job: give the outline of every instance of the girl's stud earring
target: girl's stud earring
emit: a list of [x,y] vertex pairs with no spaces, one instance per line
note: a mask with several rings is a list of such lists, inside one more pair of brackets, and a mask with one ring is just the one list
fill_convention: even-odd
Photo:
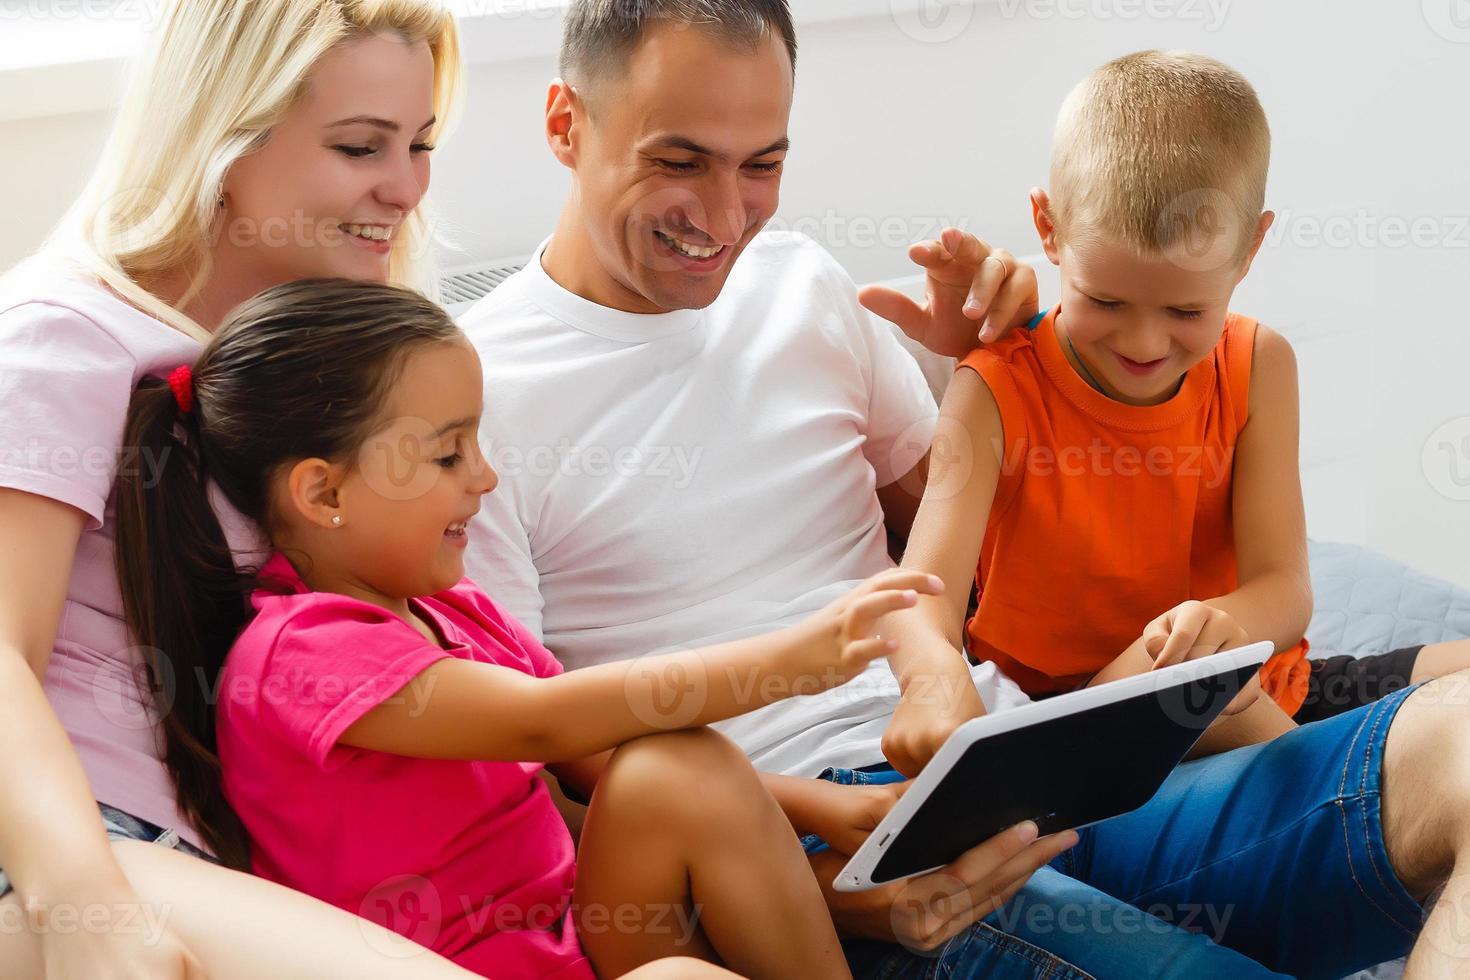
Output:
[[340,527],[342,524],[342,515],[333,515],[331,523],[335,526]]

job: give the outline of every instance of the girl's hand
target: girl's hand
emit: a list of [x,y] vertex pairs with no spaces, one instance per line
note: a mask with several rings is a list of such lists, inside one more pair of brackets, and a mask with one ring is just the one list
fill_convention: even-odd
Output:
[[[1177,663],[1198,659],[1250,643],[1249,635],[1228,613],[1198,601],[1188,601],[1168,611],[1148,624],[1142,636],[1145,651],[1154,659],[1154,670]],[[1249,708],[1263,694],[1258,679],[1254,676],[1221,714],[1225,716],[1235,715]]]
[[810,618],[800,628],[807,634],[800,646],[803,655],[797,683],[799,688],[809,688],[815,680],[815,690],[823,690],[840,685],[860,674],[872,660],[889,654],[898,648],[896,640],[883,638],[876,633],[877,622],[886,614],[915,606],[920,593],[937,596],[943,592],[943,581],[936,576],[906,569],[890,569],[872,577]]
[[46,980],[70,980],[81,976],[101,980],[206,980],[207,976],[198,960],[176,935],[163,924],[148,925],[150,916],[140,915],[142,901],[129,887],[110,898],[104,894],[92,893],[80,905],[80,912],[85,914],[89,909],[107,909],[115,919],[104,928],[77,928],[75,922],[70,929],[48,922],[49,914],[45,911],[32,911],[32,928],[39,933]]
[[827,790],[821,808],[813,811],[809,816],[810,832],[818,835],[833,849],[848,856],[854,854],[860,847],[909,786],[907,782],[879,785],[846,785],[834,783],[823,783]]

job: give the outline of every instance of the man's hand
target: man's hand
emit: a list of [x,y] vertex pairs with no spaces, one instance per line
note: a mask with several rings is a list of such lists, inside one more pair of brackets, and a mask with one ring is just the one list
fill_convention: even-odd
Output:
[[951,227],[936,241],[919,242],[909,249],[909,258],[926,270],[926,302],[922,306],[903,293],[889,287],[869,285],[859,293],[860,302],[873,313],[898,325],[908,336],[936,354],[961,358],[981,343],[994,342],[1012,328],[1024,325],[1040,309],[1036,274],[1029,265],[1017,261],[1007,250],[992,247],[977,237]]
[[986,709],[967,671],[922,675],[910,680],[883,736],[881,747],[885,757],[896,770],[911,778],[917,775],[954,731],[962,724],[986,713]]
[[810,859],[838,930],[844,936],[899,943],[911,950],[932,951],[1003,905],[1041,868],[1078,841],[1074,830],[1037,839],[1035,825],[1027,821],[976,846],[945,868],[902,882],[856,893],[835,892],[830,883],[849,858],[835,849],[812,855]]

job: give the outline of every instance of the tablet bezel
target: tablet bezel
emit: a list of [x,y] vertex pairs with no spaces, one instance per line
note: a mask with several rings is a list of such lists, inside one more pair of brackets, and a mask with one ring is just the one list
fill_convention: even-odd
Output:
[[[1245,668],[1263,664],[1275,651],[1271,642],[1262,642],[1050,698],[972,720],[957,728],[852,857],[833,881],[835,891],[860,891],[927,873],[941,866],[914,872],[904,878],[875,882],[870,879],[881,858],[933,792],[974,743],[994,735],[1038,725],[1139,696],[1158,693]],[[1228,705],[1228,701],[1211,707],[1214,717]],[[1195,738],[1204,735],[1202,727]]]

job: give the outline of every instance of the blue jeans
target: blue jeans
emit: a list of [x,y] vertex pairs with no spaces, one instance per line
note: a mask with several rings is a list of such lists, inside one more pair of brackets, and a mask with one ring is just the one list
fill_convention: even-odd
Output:
[[[132,840],[150,842],[169,847],[216,864],[218,860],[181,838],[175,830],[163,828],[107,804],[98,802],[98,807],[108,840]],[[10,893],[13,887],[4,872],[0,869],[0,899]]]
[[[1408,688],[1362,708],[1300,728],[1271,742],[1180,765],[1145,807],[1081,830],[1079,844],[1037,873],[1013,901],[929,956],[892,944],[848,940],[845,946],[855,976],[893,980],[1035,977],[1162,978],[1338,977],[1407,953],[1422,922],[1422,909],[1392,872],[1382,834],[1380,804],[1383,749],[1393,716],[1413,690]],[[861,770],[827,770],[821,777],[844,783],[891,782],[902,778],[883,765]],[[809,851],[822,842],[806,839]]]

